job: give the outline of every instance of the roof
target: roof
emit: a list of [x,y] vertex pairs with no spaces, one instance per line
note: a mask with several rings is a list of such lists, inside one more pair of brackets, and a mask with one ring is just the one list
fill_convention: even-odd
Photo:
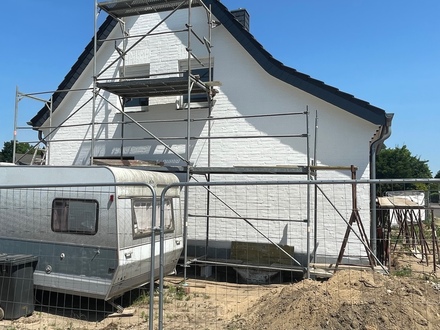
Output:
[[[385,111],[338,89],[287,66],[274,58],[264,48],[235,18],[233,14],[218,0],[202,0],[206,6],[211,5],[211,9],[213,14],[217,19],[254,59],[263,69],[271,75],[299,89],[357,116],[374,124],[385,126],[387,123],[387,115]],[[93,38],[57,89],[63,91],[54,93],[53,98],[53,112],[67,94],[66,90],[72,87],[75,82],[93,58]],[[98,39],[102,39],[106,38],[118,22],[109,15],[97,33]],[[42,125],[49,115],[49,108],[45,106],[30,120],[29,124],[36,128]]]
[[[94,38],[92,38],[78,59],[58,87],[56,92],[52,95],[52,111],[55,111],[67,94],[67,90],[71,89],[77,80],[90,62],[92,61],[94,52]],[[110,16],[109,15],[97,31],[97,40],[106,39],[113,29],[117,24],[117,21]],[[49,118],[50,110],[46,104],[30,121],[28,124],[38,128],[40,126]],[[101,47],[102,43],[97,43],[97,50]]]

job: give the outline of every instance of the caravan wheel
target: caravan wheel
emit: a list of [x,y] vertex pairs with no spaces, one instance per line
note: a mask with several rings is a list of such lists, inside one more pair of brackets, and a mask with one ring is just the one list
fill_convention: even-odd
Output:
[[4,312],[3,308],[0,307],[0,321],[3,320],[4,316]]

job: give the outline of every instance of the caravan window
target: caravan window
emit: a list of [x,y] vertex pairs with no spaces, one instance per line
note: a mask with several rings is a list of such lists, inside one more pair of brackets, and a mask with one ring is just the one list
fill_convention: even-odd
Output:
[[[153,204],[151,200],[141,199],[133,199],[132,202],[133,235],[134,238],[140,238],[145,237],[151,234],[152,229],[152,225],[155,227],[159,227],[160,223],[160,201],[157,201],[156,206],[156,215],[154,223],[152,218],[153,214],[152,210]],[[174,225],[172,204],[171,200],[165,200],[164,213],[165,232],[174,231]]]
[[97,233],[98,211],[98,202],[94,200],[63,199],[62,199],[55,199],[52,204],[52,215],[51,224],[53,232],[57,232],[92,235]]

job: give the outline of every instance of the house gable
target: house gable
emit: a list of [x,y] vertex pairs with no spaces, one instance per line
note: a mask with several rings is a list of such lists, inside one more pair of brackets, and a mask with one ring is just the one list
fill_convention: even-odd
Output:
[[[217,0],[203,0],[206,6],[211,6],[212,13],[227,30],[255,60],[264,70],[274,77],[348,112],[374,124],[383,126],[386,125],[386,114],[384,110],[371,105],[367,102],[356,98],[352,95],[341,91],[337,89],[285,65],[273,58],[253,36],[237,21],[232,13],[222,4]],[[54,93],[52,111],[56,110],[58,106],[67,94],[67,90],[72,87],[83,71],[93,58],[93,47],[94,41],[92,39],[64,79],[58,88],[59,92]],[[98,31],[97,36],[100,39],[107,37],[117,24],[117,20],[109,15]],[[30,120],[29,124],[36,128],[42,125],[49,116],[50,112],[49,108],[45,106]],[[167,6],[166,10],[171,10]]]

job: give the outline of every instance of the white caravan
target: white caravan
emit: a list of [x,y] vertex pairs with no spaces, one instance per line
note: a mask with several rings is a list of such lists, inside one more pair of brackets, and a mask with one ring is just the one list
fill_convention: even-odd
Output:
[[[0,166],[0,253],[13,254],[28,254],[38,256],[38,261],[34,276],[35,287],[40,289],[108,300],[149,282],[152,268],[156,279],[159,275],[159,234],[155,239],[155,264],[151,266],[151,249],[154,206],[156,210],[155,227],[159,227],[160,197],[164,188],[180,181],[172,173],[160,173],[137,169],[100,166],[12,166]],[[183,247],[179,197],[180,187],[172,187],[166,191],[164,206],[164,274],[173,272]],[[156,204],[151,190],[146,183],[153,187],[156,194]]]

